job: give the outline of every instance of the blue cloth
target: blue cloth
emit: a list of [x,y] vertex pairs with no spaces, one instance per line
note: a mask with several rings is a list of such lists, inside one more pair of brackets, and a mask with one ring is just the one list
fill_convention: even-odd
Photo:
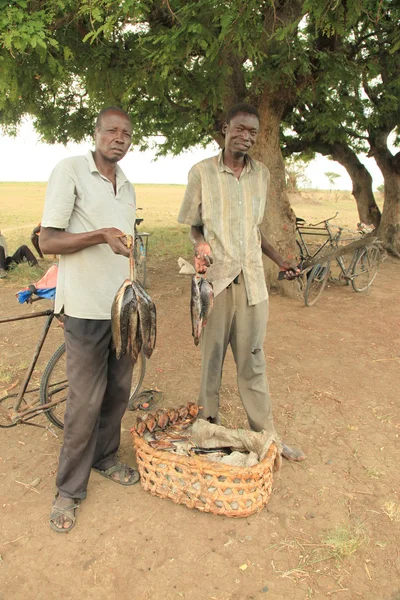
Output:
[[[35,295],[41,298],[54,299],[56,290],[55,286],[54,288],[45,288],[36,290]],[[20,291],[16,294],[19,302],[22,304],[30,299],[33,294],[32,290],[26,289]]]

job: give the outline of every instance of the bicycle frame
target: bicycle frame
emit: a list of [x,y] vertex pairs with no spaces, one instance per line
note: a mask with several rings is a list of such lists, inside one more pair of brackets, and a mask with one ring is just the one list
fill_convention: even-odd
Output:
[[[297,226],[296,230],[299,235],[301,242],[303,254],[305,255],[300,258],[313,258],[319,254],[328,244],[332,245],[334,238],[331,233],[326,227],[322,228],[307,226]],[[315,253],[311,253],[304,236],[310,236],[327,237],[326,241],[317,249]]]
[[[353,268],[353,267],[360,253],[360,249],[356,249],[353,254],[350,263],[346,269],[346,267],[344,261],[342,257],[338,257],[337,256],[336,261],[340,269],[344,279],[347,281],[349,281],[355,277],[351,275]],[[331,279],[335,279],[333,278],[331,277]]]
[[[2,318],[0,320],[0,324],[42,317],[43,316],[47,317],[43,330],[36,347],[30,364],[27,369],[24,380],[19,391],[13,394],[8,394],[0,399],[0,402],[12,397],[16,398],[13,405],[13,411],[11,415],[0,405],[0,410],[14,423],[25,422],[41,413],[58,402],[53,402],[37,407],[27,406],[29,407],[21,411],[19,409],[23,401],[26,393],[32,393],[40,388],[35,388],[27,392],[28,385],[46,339],[55,315],[53,309],[48,309],[40,312]],[[29,424],[41,427],[41,425],[30,423]]]
[[146,232],[139,232],[135,231],[135,253],[134,251],[135,268],[137,265],[142,263],[143,275],[143,279],[142,283],[143,287],[146,287],[147,263],[148,243],[148,239],[151,234]]

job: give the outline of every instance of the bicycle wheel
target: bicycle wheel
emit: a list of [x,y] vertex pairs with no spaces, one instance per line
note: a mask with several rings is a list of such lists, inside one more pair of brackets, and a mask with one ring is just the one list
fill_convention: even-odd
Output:
[[319,264],[315,265],[310,272],[307,278],[308,279],[305,290],[304,295],[304,299],[306,306],[310,306],[314,305],[322,293],[325,287],[329,277],[330,271],[330,262],[328,261],[321,265]]
[[[40,389],[40,404],[46,404],[53,401],[58,401],[56,405],[45,410],[45,414],[52,424],[63,430],[64,425],[64,417],[68,387],[68,383],[66,373],[66,363],[65,344],[62,344],[56,351],[50,359],[43,374]],[[133,400],[137,395],[143,380],[145,373],[146,366],[144,354],[140,352],[137,363],[133,368],[131,389],[129,401]]]
[[40,388],[40,404],[46,404],[50,402],[57,401],[58,403],[54,406],[45,410],[45,414],[52,424],[61,429],[64,427],[64,416],[66,405],[66,400],[68,388],[68,383],[66,373],[66,364],[65,343],[63,343],[55,352],[49,361],[42,376]]
[[379,270],[380,258],[380,250],[376,246],[372,245],[360,251],[359,255],[355,262],[352,272],[351,281],[352,286],[355,292],[362,292],[367,290],[373,282]]
[[143,350],[139,354],[137,362],[133,368],[131,389],[129,401],[128,405],[135,399],[138,394],[144,378],[146,369],[146,359]]

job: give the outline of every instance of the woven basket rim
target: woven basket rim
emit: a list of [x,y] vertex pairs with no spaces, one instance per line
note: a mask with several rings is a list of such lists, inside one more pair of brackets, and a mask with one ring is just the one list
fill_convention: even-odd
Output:
[[277,448],[276,443],[272,441],[265,457],[260,462],[255,465],[246,467],[226,464],[211,461],[204,457],[198,456],[188,456],[180,455],[163,450],[159,450],[152,447],[143,437],[138,435],[136,431],[132,431],[135,445],[139,447],[143,447],[156,458],[164,462],[173,462],[176,464],[181,464],[187,467],[200,468],[204,473],[208,470],[222,474],[227,471],[239,474],[243,477],[246,474],[253,475],[260,467],[263,471],[267,462],[274,461]]

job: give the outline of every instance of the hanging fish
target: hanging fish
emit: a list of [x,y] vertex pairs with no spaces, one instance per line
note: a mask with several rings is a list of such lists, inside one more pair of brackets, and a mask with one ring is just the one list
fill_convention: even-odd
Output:
[[192,333],[196,347],[199,343],[202,328],[206,326],[208,318],[213,306],[214,299],[213,288],[212,284],[203,277],[196,274],[192,276],[191,289],[191,309]]
[[130,279],[126,279],[118,290],[112,304],[111,317],[112,335],[118,359],[128,353],[131,358],[133,364],[135,364],[142,349],[147,358],[151,358],[156,342],[156,307],[150,296],[135,278],[134,262],[132,244],[132,236],[126,236],[128,240],[128,248],[131,248],[130,259]]

